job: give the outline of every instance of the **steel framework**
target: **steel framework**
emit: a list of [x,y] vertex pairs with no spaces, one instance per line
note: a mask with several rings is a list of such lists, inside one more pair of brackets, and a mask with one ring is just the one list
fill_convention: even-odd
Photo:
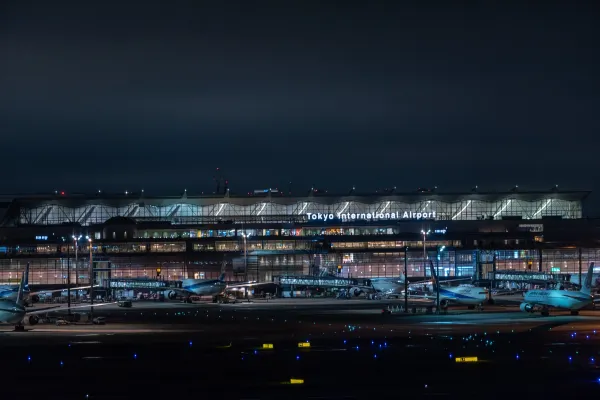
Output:
[[175,225],[186,224],[212,224],[228,221],[236,223],[281,223],[308,222],[309,213],[337,218],[341,214],[354,215],[358,218],[381,216],[382,219],[409,219],[418,214],[437,220],[456,221],[506,218],[511,217],[533,220],[551,216],[571,219],[582,218],[582,198],[565,197],[552,193],[532,196],[510,193],[505,195],[485,196],[471,195],[435,196],[415,198],[405,196],[351,197],[338,197],[323,199],[313,197],[299,198],[202,198],[156,199],[152,200],[131,198],[108,201],[89,199],[82,201],[63,201],[66,199],[51,199],[19,203],[17,224],[50,225],[70,223],[78,223],[84,226],[103,223],[114,217],[125,217],[140,221],[166,221]]

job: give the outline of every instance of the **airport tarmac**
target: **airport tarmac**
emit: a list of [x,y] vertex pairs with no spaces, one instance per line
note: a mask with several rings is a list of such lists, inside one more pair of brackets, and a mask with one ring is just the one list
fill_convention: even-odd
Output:
[[[26,327],[27,332],[14,332],[11,326],[0,327],[0,334],[5,338],[26,336],[31,339],[45,337],[77,337],[97,335],[112,339],[116,336],[131,335],[150,335],[159,337],[187,334],[208,341],[230,341],[275,340],[299,338],[306,339],[325,337],[390,338],[421,334],[450,334],[483,333],[496,331],[509,332],[522,332],[534,329],[554,329],[558,332],[576,329],[590,331],[600,326],[600,311],[584,311],[577,317],[564,312],[558,312],[548,317],[522,313],[515,307],[489,306],[483,311],[468,310],[464,307],[450,308],[448,315],[407,314],[403,313],[382,314],[383,308],[401,306],[403,301],[389,300],[280,299],[268,301],[243,302],[235,304],[220,304],[206,303],[188,304],[177,302],[134,302],[132,308],[119,307],[115,304],[106,305],[94,309],[94,316],[104,316],[107,323],[103,325],[80,323],[63,326],[46,323]],[[66,309],[49,311],[57,315]],[[72,312],[88,312],[87,307]]]
[[[447,394],[450,390],[461,396],[483,393],[494,386],[498,377],[510,373],[509,395],[517,388],[537,384],[535,394],[546,390],[556,396],[557,388],[581,388],[582,379],[597,379],[596,360],[600,346],[600,334],[593,330],[600,326],[600,312],[584,310],[579,317],[563,312],[547,317],[526,314],[513,307],[489,306],[482,313],[454,307],[448,315],[381,314],[381,309],[402,302],[320,299],[276,299],[272,301],[232,304],[201,304],[134,302],[133,308],[122,308],[112,304],[95,309],[95,315],[106,317],[106,325],[78,324],[63,326],[44,324],[28,326],[26,332],[15,332],[8,326],[0,329],[0,345],[4,362],[12,366],[10,379],[16,381],[25,376],[38,384],[31,388],[15,387],[15,393],[40,397],[59,392],[64,399],[65,390],[70,390],[80,398],[101,398],[102,394],[136,397],[147,392],[154,398],[152,383],[158,382],[170,397],[179,390],[183,395],[199,388],[223,396],[223,388],[239,390],[234,398],[264,397],[264,393],[277,387],[290,388],[280,383],[296,376],[306,380],[304,387],[312,397],[329,398],[363,398],[385,389],[396,397],[400,386],[403,394],[425,388],[426,394]],[[479,361],[472,365],[457,364],[455,358],[476,357]],[[287,398],[299,392],[279,391],[273,398]],[[95,376],[105,376],[118,379],[103,379],[99,386],[90,378]],[[545,379],[532,379],[532,371]],[[548,379],[555,383],[547,388]]]

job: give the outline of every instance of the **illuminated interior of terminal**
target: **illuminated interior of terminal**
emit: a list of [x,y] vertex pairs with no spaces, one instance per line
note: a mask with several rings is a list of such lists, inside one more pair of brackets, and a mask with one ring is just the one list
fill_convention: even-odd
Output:
[[[314,265],[346,278],[395,277],[403,273],[406,256],[408,276],[420,277],[431,275],[424,265],[423,251],[358,253],[346,252],[335,254],[313,255],[285,254],[248,257],[248,275],[250,279],[255,280],[257,268],[259,272],[258,278],[262,281],[270,281],[273,276],[286,275],[310,275]],[[504,250],[486,253],[472,250],[460,250],[428,251],[428,257],[433,260],[441,276],[473,276],[478,257],[480,263],[488,261],[489,268],[490,257],[496,256],[496,270],[521,271],[538,271],[556,274],[578,274],[580,261],[579,251],[574,249],[544,250],[541,256],[542,264],[539,268],[540,253],[536,250]],[[206,279],[215,279],[219,274],[221,266],[219,262],[191,262],[163,255],[143,258],[120,256],[110,258],[113,278],[155,278],[155,268],[160,267],[164,278],[170,280],[179,280],[187,278]],[[0,259],[0,283],[17,283],[27,262],[30,262],[31,284],[61,284],[67,282],[67,269],[71,268],[71,281],[83,283],[89,281],[89,260],[88,256],[79,257],[76,264],[73,252],[69,257],[53,258],[24,258]],[[593,261],[600,266],[600,249],[582,249],[581,254],[581,262],[584,266]],[[226,280],[240,280],[229,268]]]

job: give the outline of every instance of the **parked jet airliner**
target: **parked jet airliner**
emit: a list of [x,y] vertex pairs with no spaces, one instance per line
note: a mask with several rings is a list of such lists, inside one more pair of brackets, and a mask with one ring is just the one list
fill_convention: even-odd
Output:
[[590,305],[594,302],[591,292],[594,263],[592,262],[589,266],[584,282],[579,291],[559,290],[529,290],[524,295],[524,300],[520,305],[521,311],[531,313],[538,311],[544,316],[549,315],[549,308],[555,308],[562,309],[571,311],[571,315],[577,315],[580,309]]

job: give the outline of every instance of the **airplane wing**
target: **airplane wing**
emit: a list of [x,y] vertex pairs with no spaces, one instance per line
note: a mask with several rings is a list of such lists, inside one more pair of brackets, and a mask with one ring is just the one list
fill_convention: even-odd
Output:
[[[26,315],[33,315],[41,313],[46,313],[51,310],[56,311],[67,311],[68,307],[64,306],[60,305],[62,306],[55,306],[49,307],[39,308],[35,310],[26,312]],[[117,302],[111,302],[107,303],[100,303],[92,305],[88,304],[87,305],[73,306],[69,307],[72,309],[88,308],[95,307],[99,307],[113,304],[117,304]]]
[[[54,289],[42,290],[34,292],[26,292],[26,294],[30,296],[33,295],[38,295],[44,293],[53,293],[65,291],[69,290],[68,288],[61,288],[57,289]],[[73,287],[70,288],[70,290],[78,290],[88,289],[92,286],[90,285],[87,286]],[[94,287],[100,287],[100,285],[94,285]]]
[[[434,295],[419,295],[409,294],[408,297],[409,299],[412,298],[427,299],[436,301],[436,296]],[[448,300],[450,300],[449,298]]]
[[[440,281],[440,285],[448,282],[467,281],[472,281],[472,277],[465,277],[467,278],[462,278],[446,280]],[[409,283],[409,287],[411,285],[419,285],[435,283],[433,279],[429,279],[425,280],[412,282]]]

